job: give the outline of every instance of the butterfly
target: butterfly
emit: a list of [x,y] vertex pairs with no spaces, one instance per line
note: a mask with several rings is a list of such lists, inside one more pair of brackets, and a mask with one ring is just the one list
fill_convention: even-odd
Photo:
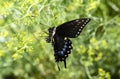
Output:
[[[57,63],[61,61],[62,63],[62,61],[64,62],[64,66],[66,69],[66,59],[71,52],[71,51],[73,47],[72,48],[72,43],[70,39],[68,38],[75,38],[79,36],[83,29],[87,24],[88,23],[89,23],[91,19],[89,18],[80,18],[82,19],[77,19],[70,21],[66,22],[62,24],[57,27],[52,27],[48,29],[49,34],[47,38],[46,37],[46,42],[51,43],[52,43],[52,45],[54,49],[54,54],[55,60]],[[58,68],[60,71],[59,65]]]

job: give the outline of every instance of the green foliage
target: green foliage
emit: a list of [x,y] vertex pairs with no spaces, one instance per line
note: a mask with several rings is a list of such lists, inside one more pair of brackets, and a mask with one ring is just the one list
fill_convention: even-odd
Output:
[[[120,30],[119,32],[120,24],[120,4],[119,0],[0,0],[0,79],[36,79],[119,79],[120,77],[120,62],[119,64],[120,56]],[[61,69],[61,71],[58,71],[56,63],[55,64],[53,49],[51,45],[51,44],[46,43],[44,35],[45,36],[47,36],[46,32],[49,27],[56,26],[63,23],[64,22],[79,18],[81,18],[82,17],[88,17],[92,19],[90,23],[84,29],[79,37],[75,39],[71,39],[73,42],[73,50],[72,52],[67,59],[67,69],[64,69],[63,63],[60,63]]]

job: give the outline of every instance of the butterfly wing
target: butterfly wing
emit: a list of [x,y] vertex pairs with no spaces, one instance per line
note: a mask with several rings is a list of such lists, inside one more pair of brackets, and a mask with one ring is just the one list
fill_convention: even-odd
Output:
[[72,45],[72,43],[69,39],[65,37],[61,37],[56,34],[55,34],[53,43],[52,43],[54,47],[54,52],[55,60],[56,62],[63,61],[64,61],[65,69],[66,67],[66,59],[68,56],[68,54],[70,54],[72,47],[71,43]]
[[72,38],[78,37],[78,36],[86,25],[90,20],[89,18],[81,18],[83,19],[78,19],[64,23],[56,28],[56,33],[60,36]]

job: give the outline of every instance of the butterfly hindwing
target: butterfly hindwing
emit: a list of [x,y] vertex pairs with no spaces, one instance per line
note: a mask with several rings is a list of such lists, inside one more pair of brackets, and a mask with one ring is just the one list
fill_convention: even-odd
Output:
[[81,18],[83,19],[78,19],[64,23],[56,28],[56,33],[60,36],[62,36],[72,38],[78,37],[78,36],[86,25],[90,20],[89,18]]
[[72,47],[71,43],[72,45],[72,43],[68,38],[64,37],[60,37],[56,35],[55,34],[53,44],[54,48],[54,52],[55,60],[56,62],[63,61],[64,61],[65,69],[66,67],[66,59],[68,56],[68,54],[70,54]]

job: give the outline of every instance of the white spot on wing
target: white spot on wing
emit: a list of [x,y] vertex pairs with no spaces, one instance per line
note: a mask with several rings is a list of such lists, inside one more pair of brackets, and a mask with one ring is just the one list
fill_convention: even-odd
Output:
[[70,53],[70,51],[67,51],[67,53]]
[[81,31],[81,29],[78,30]]
[[79,20],[76,20],[76,22],[79,22]]
[[81,21],[84,22],[84,20]]
[[72,48],[70,45],[69,48]]
[[77,32],[78,35],[80,32]]
[[87,22],[91,19],[87,19],[86,22]]
[[86,25],[87,23],[87,21],[83,23]]
[[79,36],[77,35],[76,33],[75,37]]
[[84,24],[80,27],[82,29],[84,27],[81,27],[85,25]]
[[65,36],[64,40],[68,39],[66,38]]

